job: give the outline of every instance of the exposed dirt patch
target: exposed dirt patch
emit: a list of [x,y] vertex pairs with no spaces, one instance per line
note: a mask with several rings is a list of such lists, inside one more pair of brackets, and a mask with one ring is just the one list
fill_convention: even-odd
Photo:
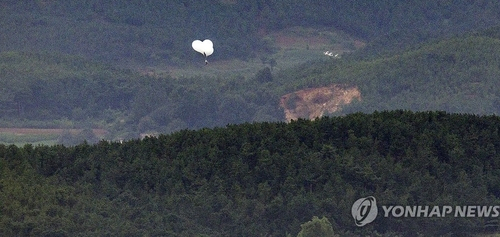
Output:
[[336,84],[325,87],[312,88],[301,90],[281,96],[280,105],[284,109],[285,115],[287,121],[295,120],[299,118],[303,118],[312,119],[320,117],[328,113],[332,113],[340,110],[343,105],[349,104],[355,99],[359,101],[361,100],[361,94],[357,86],[350,86],[343,84]]

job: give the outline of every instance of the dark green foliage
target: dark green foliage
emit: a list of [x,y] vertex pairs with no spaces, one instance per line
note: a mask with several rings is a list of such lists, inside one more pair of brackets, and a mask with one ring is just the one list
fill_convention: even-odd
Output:
[[402,219],[380,218],[365,228],[356,227],[350,213],[352,203],[361,196],[374,195],[379,203],[393,203],[403,205],[498,205],[500,191],[498,186],[500,143],[500,117],[437,112],[424,112],[394,111],[369,114],[356,113],[342,117],[322,118],[314,121],[300,120],[289,123],[260,123],[233,125],[223,128],[184,130],[171,134],[120,143],[100,142],[94,145],[84,144],[71,147],[57,146],[0,146],[0,200],[2,211],[0,218],[1,235],[41,235],[45,233],[65,235],[168,235],[191,236],[202,234],[213,236],[248,236],[298,234],[301,225],[314,216],[323,216],[329,219],[335,233],[344,236],[379,233],[407,235],[464,235],[483,231],[483,218]]
[[324,217],[320,219],[316,216],[314,216],[312,220],[305,223],[301,225],[301,230],[298,234],[297,237],[335,237],[334,232],[331,224],[326,217]]
[[[300,89],[333,84],[357,85],[361,93],[362,100],[347,106],[337,113],[370,112],[389,109],[430,110],[484,114],[499,113],[500,97],[497,80],[500,62],[496,52],[500,50],[500,42],[495,33],[497,29],[493,28],[487,31],[425,44],[405,52],[376,58],[358,59],[356,55],[345,55],[341,60],[313,62],[304,64],[294,69],[272,73],[268,67],[260,71],[253,77],[246,78],[240,75],[212,77],[173,78],[167,75],[144,75],[71,56],[45,53],[26,53],[6,52],[0,54],[0,91],[0,117],[5,121],[19,121],[14,126],[25,126],[36,121],[69,120],[80,127],[89,127],[89,123],[110,130],[109,139],[137,137],[141,133],[169,133],[186,128],[194,129],[246,122],[283,120],[284,114],[278,105],[280,96]],[[293,108],[295,102],[293,98],[287,101],[289,108]]]
[[[413,1],[405,2],[383,1],[377,3],[338,1],[195,1],[114,1],[86,0],[68,2],[69,1],[36,1],[29,3],[14,1],[3,2],[0,8],[0,28],[2,32],[0,52],[0,120],[8,126],[32,126],[57,127],[53,121],[71,121],[71,127],[102,127],[110,131],[108,139],[131,138],[143,134],[168,133],[186,128],[194,129],[246,122],[283,120],[284,115],[278,104],[282,95],[301,89],[338,83],[358,86],[363,100],[345,108],[339,114],[391,109],[430,110],[484,114],[499,113],[500,101],[496,80],[499,73],[497,52],[499,48],[498,27],[472,33],[470,31],[488,27],[498,23],[499,3],[494,1],[480,2],[459,1],[453,4],[433,1]],[[364,39],[368,42],[368,48],[355,53],[342,55],[342,59],[307,63],[291,70],[272,70],[277,64],[271,42],[260,38],[266,33],[294,26],[301,26],[342,30]],[[251,76],[233,75],[216,77],[173,78],[167,75],[146,75],[128,70],[117,69],[116,65],[138,67],[161,65],[184,65],[198,55],[190,47],[191,40],[210,38],[217,44],[213,60],[221,59],[261,57],[263,63],[269,66]],[[444,39],[450,35],[464,34],[465,35]]]
[[444,110],[450,112],[483,114],[500,113],[498,103],[500,96],[497,89],[497,77],[500,73],[499,67],[500,61],[497,52],[500,48],[499,38],[482,36],[487,35],[494,36],[495,28],[486,32],[473,35],[465,35],[420,45],[414,49],[382,57],[359,59],[356,55],[343,57],[345,61],[323,62],[310,63],[289,71],[279,73],[274,80],[282,82],[287,93],[302,88],[328,85],[333,83],[340,84],[349,84],[358,86],[362,96],[362,101],[347,107],[342,113],[360,112],[371,112],[375,110],[400,109],[416,110]]
[[194,58],[195,52],[186,53],[193,39],[211,38],[217,44],[213,59],[239,58],[247,59],[272,50],[262,38],[261,32],[277,30],[295,26],[318,27],[333,27],[365,40],[383,42],[379,46],[386,49],[397,48],[440,35],[449,35],[492,26],[500,23],[499,17],[500,5],[497,1],[480,1],[474,2],[463,0],[453,2],[428,0],[422,1],[337,1],[325,0],[312,2],[304,0],[260,1],[191,1],[177,0],[165,1],[159,0],[137,1],[128,0],[122,1],[82,0],[72,1],[55,0],[57,1],[3,1],[0,11],[0,28],[3,33],[0,51],[10,50],[33,51],[57,51],[63,53],[76,54],[110,62],[128,63],[132,62],[143,65],[163,63],[178,64],[186,63]]
[[271,69],[269,67],[265,67],[265,68],[257,72],[255,79],[259,82],[263,83],[272,81],[273,79],[272,72],[271,74]]
[[[6,52],[0,54],[0,118],[5,121],[21,120],[16,126],[25,126],[22,121],[38,121],[69,120],[78,126],[87,127],[91,124],[95,126],[109,126],[110,138],[114,139],[129,131],[132,135],[123,138],[137,137],[137,133],[168,133],[186,128],[195,128],[223,126],[229,123],[240,123],[246,121],[280,120],[282,116],[278,108],[275,104],[279,97],[266,85],[240,76],[218,77],[173,78],[169,76],[148,76],[71,56],[45,53],[28,53]],[[84,140],[68,137],[60,139],[66,144],[75,144]],[[273,80],[270,71],[264,72],[259,80]],[[87,138],[88,143],[94,139]]]
[[81,58],[56,54],[42,53],[25,53],[8,52],[0,54],[0,83],[4,92],[0,100],[0,105],[3,109],[2,117],[21,117],[32,120],[42,120],[59,119],[63,117],[79,120],[98,116],[99,111],[110,110],[122,110],[129,106],[135,82],[132,78],[137,79],[137,76],[122,70],[118,70],[101,64],[90,62]]
[[[115,137],[128,138],[144,133],[173,133],[123,143],[98,142],[87,129],[77,136],[66,132],[59,141],[72,146],[0,146],[0,235],[5,236],[252,236],[298,234],[303,223],[315,215],[328,217],[335,232],[343,236],[382,234],[421,235],[464,235],[483,231],[484,219],[380,219],[363,229],[355,227],[350,214],[351,205],[359,197],[375,194],[380,202],[407,205],[496,205],[500,199],[499,118],[494,116],[403,111],[350,114],[344,117],[322,118],[315,121],[299,120],[289,124],[269,122],[223,126],[242,122],[283,120],[283,115],[277,105],[280,95],[304,88],[339,83],[358,85],[363,101],[344,109],[342,113],[391,109],[434,110],[483,114],[499,113],[500,101],[498,86],[500,42],[498,28],[421,44],[430,39],[461,33],[498,24],[499,3],[495,1],[378,1],[374,2],[332,1],[103,1],[99,0],[57,1],[3,1],[0,5],[0,118],[14,125],[42,124],[49,128],[52,121],[72,121],[80,127],[105,126]],[[118,65],[184,65],[196,55],[188,45],[194,39],[212,38],[216,44],[213,60],[235,58],[246,59],[274,52],[275,48],[259,34],[293,26],[332,27],[369,41],[364,51],[343,56],[341,60],[313,62],[273,75],[276,60],[263,57],[263,63],[270,66],[249,79],[242,76],[177,78],[160,75],[149,76],[84,59],[80,56]]]

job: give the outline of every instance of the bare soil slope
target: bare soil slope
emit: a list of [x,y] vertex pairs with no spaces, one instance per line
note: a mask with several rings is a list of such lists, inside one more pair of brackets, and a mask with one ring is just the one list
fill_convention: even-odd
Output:
[[350,103],[354,100],[361,100],[361,94],[357,86],[341,85],[334,84],[327,87],[312,88],[301,90],[281,96],[280,105],[284,110],[285,116],[287,121],[295,120],[299,118],[315,119],[329,113],[332,113],[340,110],[342,106]]

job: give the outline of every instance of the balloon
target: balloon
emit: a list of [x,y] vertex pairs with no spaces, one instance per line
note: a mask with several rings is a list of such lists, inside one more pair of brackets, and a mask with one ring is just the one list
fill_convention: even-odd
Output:
[[205,55],[208,56],[210,56],[214,51],[214,49],[212,48],[207,48],[205,51]]
[[202,41],[198,40],[196,40],[192,42],[192,46],[194,50],[202,54],[204,53],[203,45]]
[[194,40],[192,43],[192,46],[194,50],[206,56],[207,57],[211,55],[214,51],[213,47],[213,43],[211,40],[207,39],[203,41],[198,40]]
[[214,51],[213,46],[213,42],[211,40],[207,39],[202,42],[204,44],[205,54],[206,56],[210,56]]

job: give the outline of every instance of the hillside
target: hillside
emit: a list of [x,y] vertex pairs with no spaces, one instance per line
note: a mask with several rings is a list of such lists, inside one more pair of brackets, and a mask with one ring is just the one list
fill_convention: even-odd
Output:
[[327,87],[323,87],[306,89],[287,94],[281,97],[280,102],[280,107],[284,109],[285,118],[288,122],[299,119],[299,118],[314,119],[321,117],[327,114],[331,114],[335,112],[339,112],[344,106],[351,104],[354,100],[361,101],[361,95],[357,87],[342,85],[332,85]]
[[498,218],[491,212],[488,216],[461,218],[452,216],[420,218],[391,217],[385,218],[381,206],[377,219],[363,227],[356,227],[350,208],[358,198],[375,196],[379,205],[465,206],[469,205],[494,206],[500,204],[500,158],[500,118],[496,116],[485,116],[431,112],[392,111],[369,114],[352,114],[342,117],[322,118],[314,121],[300,120],[289,123],[249,123],[212,129],[184,130],[171,134],[120,143],[101,142],[94,145],[86,143],[71,147],[57,146],[27,146],[21,147],[0,145],[0,234],[4,236],[85,236],[108,235],[133,236],[284,236],[288,233],[295,237],[303,224],[315,216],[328,218],[335,233],[341,236],[467,236],[498,231],[498,225],[484,227]]
[[[233,73],[216,76],[173,77],[167,74],[146,73],[123,69],[78,57],[51,53],[24,53],[10,52],[0,53],[0,78],[3,92],[0,97],[2,123],[4,127],[59,128],[71,129],[75,128],[104,129],[109,132],[104,139],[117,140],[136,138],[143,134],[168,133],[186,128],[194,129],[257,121],[281,121],[299,118],[313,118],[323,115],[333,114],[337,115],[360,111],[369,113],[378,110],[405,109],[418,111],[431,110],[441,110],[452,112],[483,114],[499,114],[500,97],[497,80],[500,60],[496,53],[500,48],[500,40],[495,36],[496,27],[482,33],[468,34],[423,44],[405,51],[375,58],[360,59],[358,55],[363,53],[363,49],[350,53],[344,53],[341,58],[329,58],[318,52],[317,60],[287,69],[272,71],[267,67],[252,75]],[[320,89],[335,87],[355,88],[355,94],[345,91]],[[344,93],[353,96],[343,98]]]
[[88,58],[131,67],[143,67],[163,65],[184,65],[193,63],[196,59],[196,53],[187,53],[192,40],[210,38],[216,42],[217,50],[213,56],[213,60],[241,59],[246,60],[273,52],[272,45],[265,39],[273,32],[296,26],[335,29],[377,45],[373,51],[405,48],[409,45],[444,35],[459,34],[474,30],[487,28],[500,23],[500,4],[495,1],[472,1],[460,0],[453,3],[429,0],[421,1],[390,1],[374,2],[366,1],[358,2],[321,0],[312,2],[304,0],[260,1],[201,1],[193,2],[181,0],[164,1],[160,0],[136,1],[128,0],[120,1],[80,0],[74,1],[53,0],[49,1],[2,1],[0,10],[0,51],[27,51],[31,52],[52,51],[60,53],[83,56]]
[[[266,1],[220,0],[153,0],[133,1],[75,0],[47,0],[25,1],[5,0],[0,2],[0,236],[298,236],[319,226],[340,236],[483,236],[499,234],[500,196],[500,90],[500,13],[500,1],[389,1],[297,0]],[[372,196],[379,206],[377,219],[361,227],[353,206],[358,199]],[[443,208],[431,217],[407,217],[396,212],[384,217],[388,205],[400,208],[422,206]],[[215,51],[205,66],[202,56],[191,49],[192,40],[213,39]],[[445,207],[473,209],[470,217],[443,216]]]
[[168,133],[186,128],[195,128],[223,126],[229,123],[240,123],[246,121],[263,121],[277,120],[281,117],[277,102],[279,97],[275,96],[273,90],[267,86],[272,76],[267,76],[243,78],[237,75],[221,77],[187,77],[173,78],[168,75],[149,75],[115,67],[73,56],[47,53],[28,53],[6,52],[0,54],[0,87],[3,92],[0,96],[0,105],[2,124],[6,127],[57,128],[99,128],[109,130],[106,139],[117,140],[136,138],[142,133]]
[[[450,112],[496,114],[500,105],[496,80],[497,70],[498,28],[490,27],[499,23],[498,14],[500,6],[497,2],[478,2],[458,1],[454,4],[433,1],[364,3],[357,4],[341,1],[281,1],[277,2],[217,1],[144,1],[139,4],[133,1],[109,2],[94,0],[70,2],[56,0],[27,2],[7,1],[0,5],[0,126],[5,127],[63,129],[102,129],[108,132],[98,139],[115,140],[130,139],[153,134],[169,133],[187,128],[196,129],[259,121],[283,121],[301,117],[308,118],[331,114],[337,115],[360,111],[369,113],[378,110],[406,109],[415,110],[444,110]],[[211,38],[217,47],[206,67],[200,56],[189,47],[192,39]],[[55,134],[45,137],[42,143],[52,144],[56,141],[73,146],[86,137],[88,141],[97,141],[90,133],[66,138]],[[338,97],[340,91],[322,90],[340,85],[358,89],[354,100]],[[15,134],[0,134],[1,142],[18,144],[19,138]],[[284,103],[282,97],[300,94],[300,103]],[[328,57],[323,54],[326,50],[340,54],[340,58]]]
[[351,58],[347,55],[341,60],[335,60],[305,64],[297,69],[284,72],[275,77],[283,84],[284,93],[300,89],[327,86],[333,84],[345,84],[358,87],[363,100],[347,107],[341,113],[347,113],[355,111],[370,112],[376,110],[401,109],[416,110],[442,110],[453,112],[484,114],[500,114],[500,97],[497,78],[500,72],[498,67],[500,60],[496,52],[500,49],[500,42],[498,38],[482,36],[482,34],[460,36],[421,45],[417,48],[399,53],[367,60],[357,59],[355,54]]

